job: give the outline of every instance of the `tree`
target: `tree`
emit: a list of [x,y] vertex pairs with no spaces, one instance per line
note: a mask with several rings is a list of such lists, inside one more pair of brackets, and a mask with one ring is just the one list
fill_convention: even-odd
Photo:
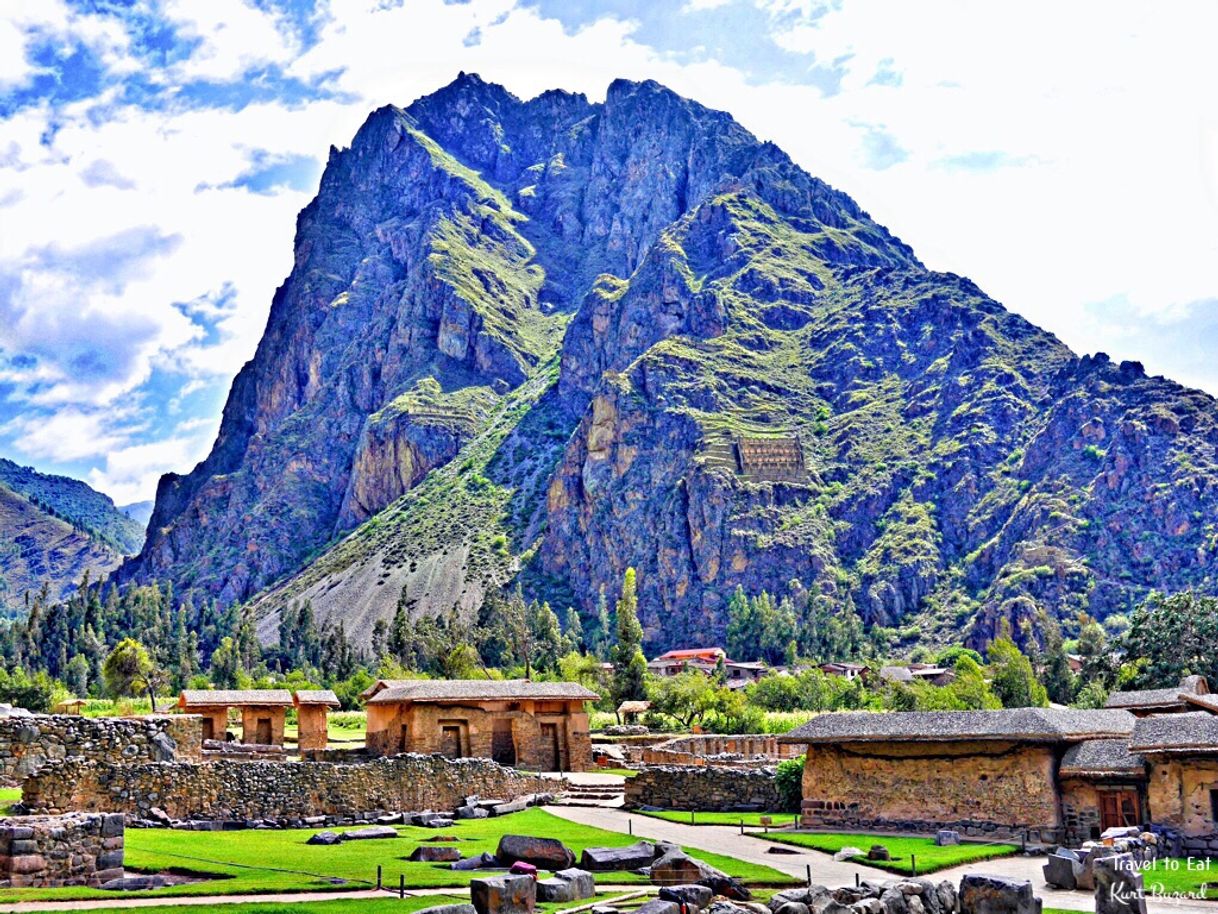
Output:
[[971,655],[976,653],[969,651],[958,656],[954,665],[955,678],[948,688],[953,692],[960,708],[968,710],[989,710],[1001,708],[1003,703],[994,693],[985,679],[984,671],[979,664]]
[[1043,666],[1042,673],[1043,681],[1049,700],[1062,704],[1068,704],[1073,700],[1077,687],[1065,648],[1060,625],[1056,619],[1045,612],[1041,618],[1041,625],[1044,641]]
[[1029,707],[1045,707],[1048,703],[1048,697],[1044,687],[1037,679],[1030,660],[1023,654],[1010,636],[1010,625],[1003,625],[1002,634],[990,643],[987,651],[991,675],[991,688],[1004,708]]
[[673,676],[660,678],[654,682],[650,690],[650,700],[654,710],[673,718],[687,730],[700,723],[711,713],[718,709],[722,703],[718,694],[721,687],[700,671],[688,670]]
[[103,678],[109,692],[116,697],[146,692],[150,700],[152,712],[157,713],[156,688],[164,683],[167,678],[163,672],[156,669],[145,647],[133,638],[125,638],[108,655],[103,666]]
[[1128,630],[1121,636],[1120,643],[1127,660],[1141,660],[1132,685],[1136,688],[1168,688],[1176,686],[1185,676],[1197,674],[1204,676],[1211,682],[1218,682],[1218,653],[1213,649],[1218,642],[1218,597],[1202,595],[1189,591],[1168,596],[1153,591],[1131,616]]
[[634,568],[627,568],[623,581],[622,591],[615,608],[616,620],[616,643],[613,649],[614,676],[613,681],[613,696],[615,707],[628,700],[643,700],[646,696],[645,678],[646,674],[646,661],[641,649],[643,631],[637,616],[637,605],[636,573]]
[[605,589],[602,583],[598,593],[596,633],[594,640],[594,653],[603,660],[608,660],[613,643],[613,637]]
[[578,612],[574,607],[568,606],[565,615],[563,636],[567,654],[572,651],[581,652],[586,648],[584,640],[583,626]]

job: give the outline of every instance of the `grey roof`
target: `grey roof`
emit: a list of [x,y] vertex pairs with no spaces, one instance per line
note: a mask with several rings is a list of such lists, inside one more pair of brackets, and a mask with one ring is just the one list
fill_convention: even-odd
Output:
[[1059,769],[1060,775],[1091,776],[1102,776],[1125,775],[1146,776],[1145,758],[1129,751],[1129,739],[1093,739],[1074,744],[1067,749]]
[[780,743],[823,743],[885,741],[914,741],[941,742],[983,740],[1019,740],[1051,743],[1080,741],[1085,739],[1128,737],[1137,719],[1124,710],[1086,710],[1025,708],[987,711],[874,712],[845,712],[820,715],[780,738]]
[[325,705],[331,707],[340,707],[341,703],[332,690],[322,689],[324,690],[297,690],[294,695],[296,705]]
[[570,700],[593,701],[600,696],[576,682],[536,682],[528,680],[381,680],[365,693],[368,703],[470,701],[493,700]]
[[282,706],[289,707],[293,705],[292,694],[285,689],[272,689],[270,690],[183,690],[180,694],[178,703],[181,708],[231,706]]
[[912,672],[908,667],[898,666],[885,666],[881,668],[879,673],[880,677],[886,680],[896,682],[912,682],[914,677]]
[[1186,713],[1147,717],[1138,721],[1130,741],[1130,750],[1149,754],[1169,752],[1178,753],[1218,753],[1218,716],[1205,712]]
[[1210,693],[1201,694],[1181,693],[1181,696],[1186,702],[1195,707],[1213,713],[1218,714],[1218,695]]
[[1105,704],[1105,708],[1164,708],[1183,705],[1184,700],[1178,687],[1163,689],[1139,690],[1111,693]]

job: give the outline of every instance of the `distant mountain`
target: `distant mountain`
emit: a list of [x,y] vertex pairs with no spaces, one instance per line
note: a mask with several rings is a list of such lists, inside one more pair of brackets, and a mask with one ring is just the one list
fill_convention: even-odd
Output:
[[118,509],[121,513],[130,518],[140,525],[141,530],[146,529],[154,507],[154,502],[150,500],[133,503],[122,506]]
[[95,490],[80,480],[62,476],[45,474],[0,457],[0,484],[23,496],[46,513],[61,519],[122,555],[130,555],[138,553],[143,544],[145,526],[119,509],[109,497]]
[[123,556],[111,546],[68,522],[47,512],[26,497],[4,484],[0,484],[0,617],[20,613],[24,607],[24,597],[27,592],[37,592],[45,583],[56,598],[68,595],[87,571],[94,580],[104,577],[119,565]]
[[639,569],[640,610],[650,647],[721,642],[732,589],[796,595],[829,611],[855,607],[869,623],[900,627],[908,640],[985,642],[999,624],[1126,612],[1151,589],[1217,589],[1218,413],[1214,399],[1103,356],[1080,357],[958,276],[932,272],[850,198],[811,176],[732,120],[653,83],[613,82],[603,104],[556,90],[527,101],[464,73],[455,83],[409,106],[374,111],[346,150],[332,149],[317,198],[298,217],[294,270],[276,294],[259,350],[234,381],[213,452],[188,475],[162,478],[145,549],[120,570],[120,580],[160,579],[225,602],[256,599],[264,637],[273,638],[277,613],[289,600],[309,598],[321,619],[344,619],[348,633],[368,633],[400,603],[417,615],[475,611],[487,589],[520,582],[530,593],[592,613],[600,587],[614,592],[627,565]]

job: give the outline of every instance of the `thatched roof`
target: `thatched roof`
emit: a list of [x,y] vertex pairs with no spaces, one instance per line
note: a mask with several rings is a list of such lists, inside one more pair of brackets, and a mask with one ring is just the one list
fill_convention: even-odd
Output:
[[1184,708],[1184,699],[1178,687],[1165,689],[1137,690],[1111,693],[1105,704],[1106,708],[1157,710],[1175,708]]
[[299,690],[294,693],[294,701],[297,706],[310,705],[322,705],[335,708],[340,707],[341,703],[333,690]]
[[1178,753],[1211,754],[1218,753],[1218,716],[1205,712],[1191,712],[1143,718],[1138,721],[1130,741],[1131,751],[1148,754],[1163,753]]
[[291,693],[283,688],[269,690],[185,690],[180,693],[178,706],[184,709],[229,706],[262,706],[273,707],[277,706],[290,707],[294,704]]
[[1124,710],[1087,710],[1026,708],[988,711],[877,712],[845,712],[820,715],[780,738],[780,742],[810,744],[850,742],[934,742],[1010,740],[1044,743],[1076,742],[1086,739],[1128,737],[1137,719]]
[[368,704],[380,704],[397,702],[436,703],[458,701],[525,700],[568,700],[593,701],[599,698],[597,694],[577,683],[567,682],[536,682],[528,680],[381,680],[364,693]]
[[1146,777],[1145,758],[1129,751],[1129,739],[1094,739],[1074,744],[1066,750],[1058,772],[1063,776],[1100,777],[1125,776]]

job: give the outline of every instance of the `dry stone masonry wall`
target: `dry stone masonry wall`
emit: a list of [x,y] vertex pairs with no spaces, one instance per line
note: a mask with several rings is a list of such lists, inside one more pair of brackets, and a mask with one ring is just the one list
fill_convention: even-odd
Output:
[[61,816],[35,816],[0,819],[0,887],[52,887],[78,885],[95,887],[123,875],[124,845],[124,817],[120,814],[73,813]]
[[440,756],[403,755],[356,764],[215,761],[201,764],[184,762],[117,765],[75,759],[49,764],[24,783],[24,803],[31,812],[54,813],[70,810],[121,812],[141,821],[200,820],[236,822],[264,821],[300,826],[307,819],[321,817],[351,821],[402,811],[453,810],[471,795],[508,801],[556,788],[559,782],[523,775],[485,759],[447,759]]
[[730,766],[769,766],[779,759],[795,757],[803,753],[803,746],[779,744],[775,735],[698,735],[678,737],[652,747],[642,748],[641,760],[648,765],[691,766],[697,765]]
[[775,769],[702,766],[690,767],[658,766],[646,768],[626,782],[625,805],[632,808],[645,806],[713,811],[769,811],[781,809],[781,803],[775,783]]
[[152,762],[200,758],[201,719],[192,715],[175,715],[134,718],[93,718],[71,715],[29,715],[0,718],[0,785],[14,785],[35,773],[47,763],[72,758],[118,763]]

